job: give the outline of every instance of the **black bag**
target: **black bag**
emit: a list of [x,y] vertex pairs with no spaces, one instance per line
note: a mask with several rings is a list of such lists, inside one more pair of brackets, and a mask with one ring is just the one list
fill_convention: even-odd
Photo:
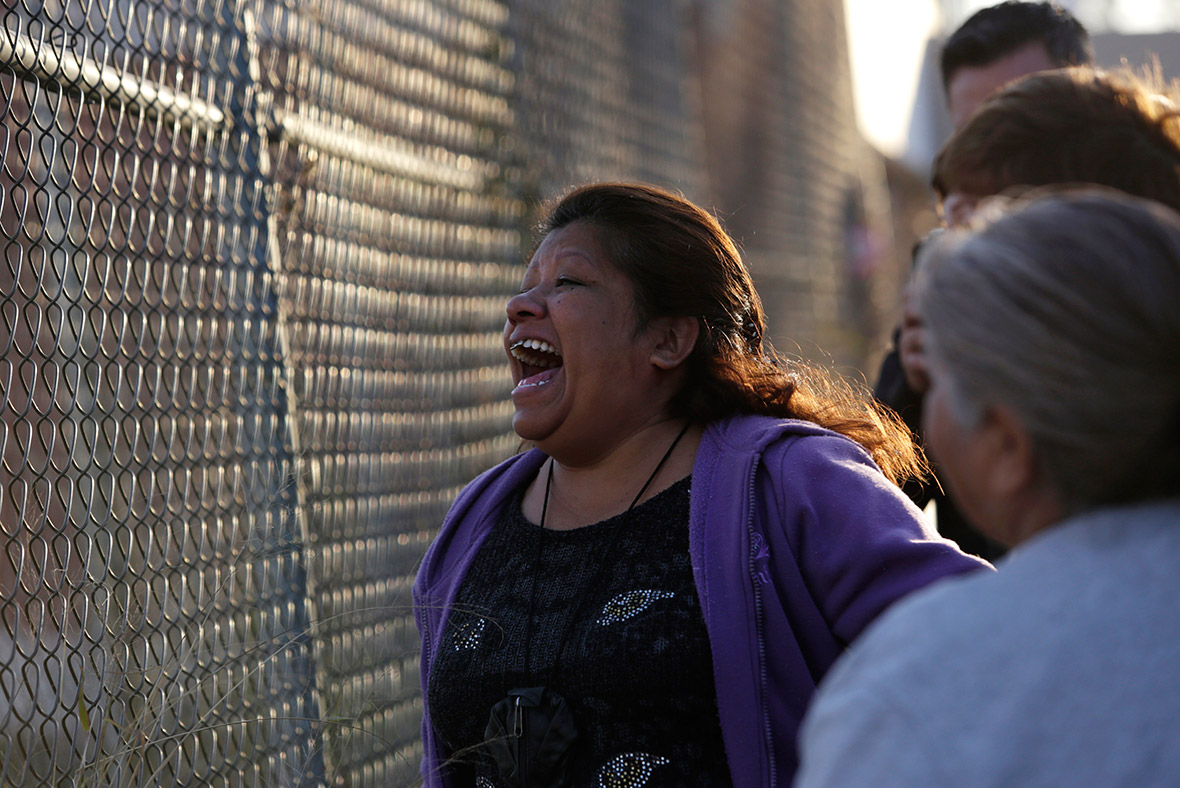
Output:
[[511,690],[507,697],[492,707],[485,733],[485,743],[506,782],[515,788],[560,788],[564,783],[571,748],[578,735],[572,713],[563,697],[541,686]]

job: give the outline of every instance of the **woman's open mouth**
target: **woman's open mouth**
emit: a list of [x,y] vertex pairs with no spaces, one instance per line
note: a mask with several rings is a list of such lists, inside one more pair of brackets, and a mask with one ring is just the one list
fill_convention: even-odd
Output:
[[562,357],[555,347],[545,341],[533,339],[528,339],[517,342],[510,346],[509,353],[521,364],[522,375],[517,388],[541,385],[548,382],[555,375],[555,371],[562,366]]

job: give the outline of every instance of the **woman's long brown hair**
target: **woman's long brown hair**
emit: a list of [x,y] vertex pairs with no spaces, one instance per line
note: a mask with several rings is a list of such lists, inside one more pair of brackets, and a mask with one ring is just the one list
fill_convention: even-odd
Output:
[[808,420],[861,443],[888,478],[896,482],[926,475],[927,465],[912,436],[896,415],[875,403],[867,391],[818,366],[779,358],[766,340],[763,306],[735,243],[711,214],[680,196],[655,186],[625,183],[597,183],[577,188],[561,198],[539,226],[541,236],[578,221],[595,227],[606,252],[634,284],[641,323],[654,318],[690,315],[698,319],[701,333],[686,363],[684,386],[669,404],[672,415],[703,423],[734,414],[747,413]]

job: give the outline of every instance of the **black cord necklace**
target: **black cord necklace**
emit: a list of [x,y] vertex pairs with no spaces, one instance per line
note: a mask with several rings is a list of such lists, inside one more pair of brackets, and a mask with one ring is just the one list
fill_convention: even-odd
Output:
[[[690,423],[686,423],[664,454],[625,511],[630,511],[637,503],[653,482],[660,471],[673,452],[680,441],[689,429]],[[550,458],[540,524],[541,529],[544,529],[553,476],[554,461]]]
[[[485,741],[506,783],[521,788],[542,788],[562,786],[571,748],[578,734],[572,712],[562,696],[544,686],[510,690],[506,698],[493,706],[485,733]],[[531,666],[531,640],[537,586],[545,532],[545,524],[555,462],[551,457],[547,475],[525,632],[524,670],[527,677]],[[690,423],[686,423],[666,451],[625,511],[633,509],[654,481],[689,428]],[[562,634],[549,675],[549,684],[553,681],[564,651],[566,641],[584,606],[586,595],[582,595]],[[588,586],[593,589],[608,564],[611,553],[623,528],[617,526],[611,534]]]

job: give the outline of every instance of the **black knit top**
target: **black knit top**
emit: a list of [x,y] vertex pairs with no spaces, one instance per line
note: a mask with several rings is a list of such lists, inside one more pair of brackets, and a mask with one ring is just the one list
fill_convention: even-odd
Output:
[[427,695],[437,736],[449,758],[446,767],[451,785],[484,788],[506,785],[483,743],[489,710],[513,689],[543,685],[565,697],[580,733],[571,750],[568,785],[580,788],[628,788],[674,786],[731,786],[719,723],[709,642],[692,573],[688,546],[689,479],[685,479],[633,509],[603,522],[569,531],[544,531],[524,518],[519,495],[505,510],[464,579],[431,673]]

